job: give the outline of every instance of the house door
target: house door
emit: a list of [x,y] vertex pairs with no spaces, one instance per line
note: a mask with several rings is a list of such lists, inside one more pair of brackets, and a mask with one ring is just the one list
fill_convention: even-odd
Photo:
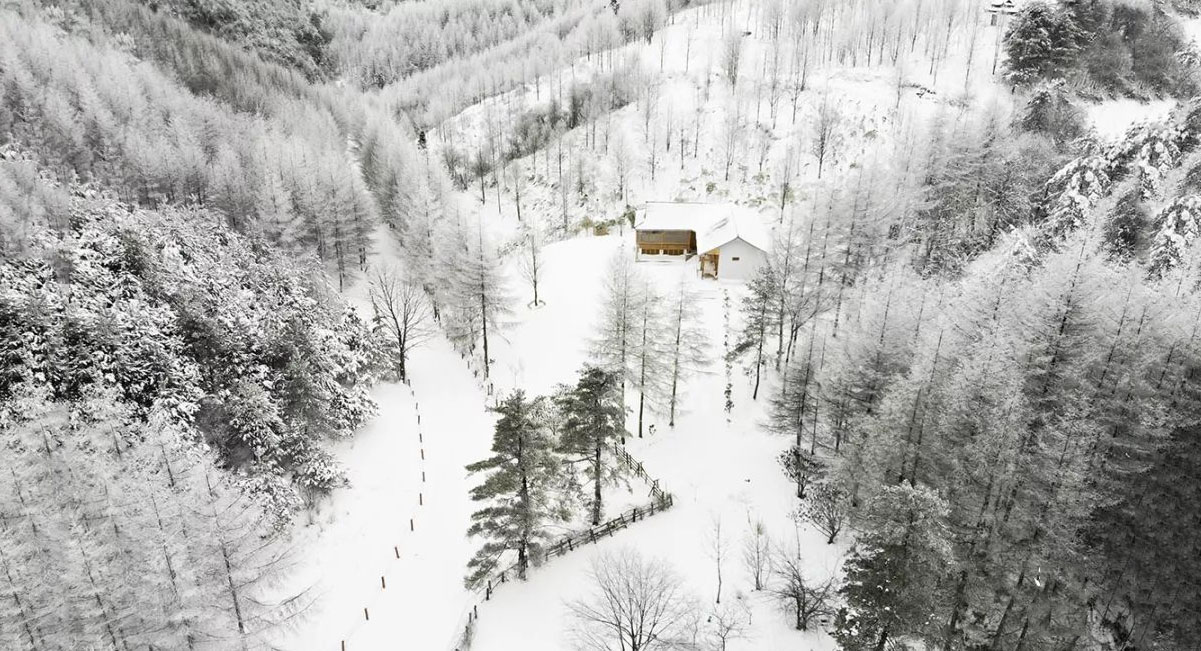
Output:
[[711,252],[700,255],[700,268],[702,278],[718,278],[718,272],[719,252]]

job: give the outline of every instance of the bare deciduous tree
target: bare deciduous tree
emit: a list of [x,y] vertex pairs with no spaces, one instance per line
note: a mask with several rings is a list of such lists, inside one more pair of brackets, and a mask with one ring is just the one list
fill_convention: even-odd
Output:
[[682,383],[690,374],[704,365],[707,360],[706,352],[708,347],[707,334],[699,325],[699,309],[696,304],[696,298],[686,279],[682,279],[669,304],[668,348],[670,363],[670,396],[668,400],[669,426],[674,428]]
[[528,180],[526,170],[519,160],[512,162],[509,168],[511,183],[513,189],[517,220],[522,222],[522,192],[526,188]]
[[724,38],[721,63],[722,69],[732,89],[736,86],[742,57],[743,47],[742,39],[743,33],[734,29],[730,29]]
[[783,223],[787,203],[793,198],[793,191],[792,184],[794,172],[794,162],[795,158],[793,149],[789,146],[784,155],[778,162],[776,177],[779,181],[779,216],[778,223]]
[[729,181],[731,168],[738,151],[738,146],[743,133],[740,107],[736,106],[734,110],[727,110],[723,133],[724,155],[724,180]]
[[545,261],[543,256],[544,230],[537,220],[533,220],[526,225],[524,236],[524,251],[519,264],[521,273],[525,279],[531,283],[533,295],[532,307],[537,307],[544,304],[539,295],[539,282]]
[[716,594],[715,603],[720,604],[723,585],[723,567],[728,548],[723,532],[722,522],[719,515],[714,515],[712,522],[712,527],[709,533],[707,542],[709,549],[710,557],[714,560],[716,568]]
[[398,268],[389,266],[377,268],[372,274],[369,281],[369,295],[374,313],[373,319],[377,327],[385,332],[391,345],[397,375],[402,380],[407,379],[406,363],[410,352],[435,334],[429,302],[421,285],[409,278]]
[[762,520],[758,519],[751,521],[748,513],[748,520],[750,524],[750,528],[743,542],[743,560],[749,573],[752,577],[755,591],[762,590],[770,568],[770,542],[767,536],[765,526]]
[[836,590],[836,584],[834,576],[820,583],[812,583],[804,576],[803,561],[798,544],[792,553],[777,548],[773,554],[773,580],[769,591],[778,598],[784,610],[795,618],[795,629],[800,630],[808,630],[815,618],[832,615],[833,611],[830,601]]
[[591,564],[591,574],[595,585],[591,597],[568,603],[568,608],[580,625],[576,631],[577,640],[582,648],[603,651],[618,649],[625,651],[651,651],[674,648],[689,640],[696,621],[695,605],[684,589],[682,580],[666,562],[658,559],[645,559],[631,548],[615,554],[603,554]]
[[823,92],[822,96],[812,123],[811,150],[818,163],[818,178],[821,178],[825,163],[837,146],[841,136],[842,111],[830,96],[828,92]]
[[744,602],[740,601],[736,604],[728,604],[715,606],[708,617],[708,635],[710,647],[716,651],[726,651],[730,640],[744,639],[748,636],[751,619],[750,611]]
[[610,144],[610,164],[616,183],[615,195],[623,203],[627,203],[629,179],[633,167],[632,153],[622,131],[618,131]]

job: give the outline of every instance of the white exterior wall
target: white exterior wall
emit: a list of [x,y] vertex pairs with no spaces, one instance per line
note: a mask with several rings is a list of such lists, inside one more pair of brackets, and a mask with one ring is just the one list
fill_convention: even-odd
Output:
[[758,269],[765,261],[765,253],[741,239],[737,238],[719,247],[718,279],[743,280],[752,279]]

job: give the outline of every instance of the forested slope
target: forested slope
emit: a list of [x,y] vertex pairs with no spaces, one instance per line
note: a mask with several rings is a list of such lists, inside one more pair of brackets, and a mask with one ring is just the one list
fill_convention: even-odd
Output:
[[228,648],[259,644],[266,629],[287,623],[312,599],[301,594],[263,600],[263,590],[288,564],[281,540],[296,513],[345,481],[325,443],[351,436],[375,411],[367,392],[381,366],[377,340],[365,318],[350,311],[337,290],[360,274],[380,220],[394,218],[388,197],[405,190],[407,178],[423,178],[411,134],[359,95],[309,83],[305,76],[197,29],[161,9],[120,2],[10,3],[0,10],[0,454],[0,519],[1,645],[5,648]]
[[[38,156],[42,165],[61,176],[102,182],[126,201],[148,206],[160,203],[197,203],[219,210],[235,230],[262,234],[275,244],[315,250],[344,284],[365,262],[370,235],[380,217],[393,221],[397,209],[388,199],[425,175],[411,134],[356,93],[310,84],[296,72],[263,61],[211,36],[193,31],[184,23],[126,0],[65,4],[42,10],[29,6],[2,14],[5,101],[0,109],[0,133]],[[372,151],[371,172],[364,176],[356,169],[356,151]]]
[[[900,270],[925,256],[919,247],[856,282],[844,323],[814,330],[823,364],[808,356],[795,360],[775,401],[775,426],[798,437],[790,470],[803,492],[810,481],[833,484],[862,532],[847,562],[846,604],[835,635],[848,648],[871,648],[887,639],[919,639],[949,648],[1053,648],[1118,644],[1125,648],[1187,649],[1197,640],[1198,548],[1186,532],[1196,526],[1198,385],[1195,180],[1198,135],[1195,110],[1181,112],[1172,124],[1134,128],[1123,141],[1067,164],[1047,182],[1031,223],[1014,231],[954,278],[913,276]],[[818,301],[835,299],[801,276],[793,290]]]
[[256,585],[284,567],[273,538],[307,502],[341,483],[341,471],[322,445],[328,439],[350,436],[375,410],[366,392],[377,357],[367,324],[344,308],[315,258],[275,253],[261,238],[234,234],[219,215],[197,208],[140,209],[117,201],[92,185],[62,185],[10,148],[0,165],[0,215],[8,245],[0,269],[0,421],[5,482],[0,501],[5,616],[0,641],[5,648],[67,648],[81,645],[178,647],[197,640],[248,640],[287,614],[285,604],[256,602]]

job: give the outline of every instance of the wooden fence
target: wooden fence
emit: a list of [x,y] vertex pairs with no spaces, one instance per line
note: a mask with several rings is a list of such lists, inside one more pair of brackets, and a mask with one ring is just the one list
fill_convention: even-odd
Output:
[[[648,504],[634,507],[606,521],[583,530],[570,533],[558,538],[546,548],[543,561],[563,555],[583,545],[594,543],[634,523],[671,508],[675,502],[672,494],[661,489],[658,481],[648,475],[642,463],[633,458],[619,443],[613,443],[613,452],[618,461],[636,476],[646,481],[650,486],[651,499]],[[459,628],[449,647],[454,651],[467,651],[470,647],[480,604],[490,600],[496,590],[502,585],[519,577],[519,568],[516,562],[481,580],[474,591],[472,605],[461,615]]]

